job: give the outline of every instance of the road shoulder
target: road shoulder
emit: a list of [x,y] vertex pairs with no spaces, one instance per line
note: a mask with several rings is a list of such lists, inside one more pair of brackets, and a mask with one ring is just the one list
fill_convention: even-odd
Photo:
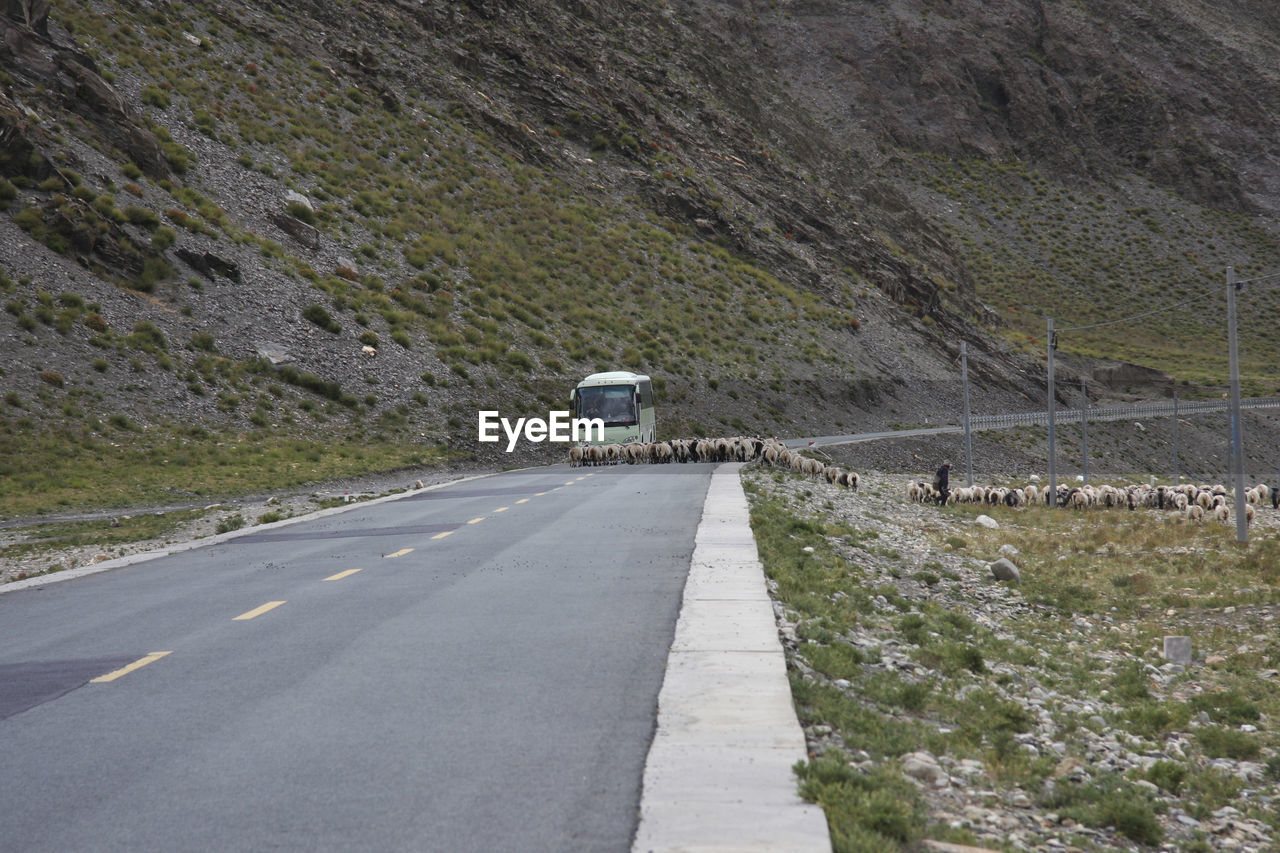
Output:
[[795,714],[773,610],[749,522],[749,508],[739,478],[740,463],[720,465],[712,477],[696,538],[690,573],[659,699],[657,729],[646,763],[639,825],[633,853],[698,850],[772,851],[828,853],[831,848],[825,816],[820,808],[800,800],[792,765],[806,757],[806,743]]

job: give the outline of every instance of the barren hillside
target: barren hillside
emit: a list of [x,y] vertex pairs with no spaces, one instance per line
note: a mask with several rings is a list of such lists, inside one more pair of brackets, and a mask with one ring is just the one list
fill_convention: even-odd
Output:
[[[547,2],[188,2],[55,4],[9,0],[1,24],[0,268],[3,426],[13,442],[56,427],[74,449],[101,437],[140,441],[197,427],[251,436],[336,435],[473,450],[476,408],[536,411],[561,405],[574,380],[598,368],[630,367],[656,376],[667,434],[742,432],[809,434],[953,418],[959,408],[958,341],[970,342],[979,411],[1042,407],[1044,315],[1078,326],[1203,293],[1221,284],[1228,263],[1249,277],[1280,270],[1273,220],[1277,202],[1275,11],[1265,4],[1125,3]],[[1226,376],[1221,311],[1217,298],[1137,325],[1063,336],[1097,395],[1168,393],[1167,381],[1137,388],[1108,383],[1093,359],[1137,362],[1216,394]],[[1242,315],[1248,392],[1275,394],[1275,298],[1256,285]]]

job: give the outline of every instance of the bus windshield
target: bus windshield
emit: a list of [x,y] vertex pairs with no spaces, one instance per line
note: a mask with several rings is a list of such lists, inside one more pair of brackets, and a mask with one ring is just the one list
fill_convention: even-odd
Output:
[[577,416],[590,419],[601,418],[606,426],[629,426],[637,424],[633,387],[629,385],[581,387],[577,391]]

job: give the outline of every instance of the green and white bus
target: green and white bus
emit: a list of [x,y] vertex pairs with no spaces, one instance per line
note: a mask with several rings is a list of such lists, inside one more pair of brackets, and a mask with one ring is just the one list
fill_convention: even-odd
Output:
[[[571,393],[570,398],[573,417],[587,419],[599,418],[604,422],[603,440],[595,442],[604,444],[638,442],[651,442],[656,440],[656,419],[652,384],[649,376],[622,371],[613,371],[593,374],[583,379]],[[594,438],[599,432],[589,429],[586,433]]]

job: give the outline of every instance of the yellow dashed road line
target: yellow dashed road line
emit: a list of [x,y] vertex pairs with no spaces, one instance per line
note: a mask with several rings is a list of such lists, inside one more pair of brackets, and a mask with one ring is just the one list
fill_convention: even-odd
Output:
[[334,581],[343,579],[361,571],[361,569],[351,569],[340,572],[324,579],[324,581]]
[[445,538],[452,534],[453,531],[444,531],[433,536],[432,539],[437,540]]
[[492,511],[496,514],[497,513],[498,513],[507,511],[510,507],[500,507]]
[[390,554],[384,555],[385,559],[397,558],[413,552],[414,548],[405,548]]
[[283,601],[273,601],[262,605],[259,607],[235,617],[232,621],[246,621],[254,618],[280,606],[287,602]]
[[517,501],[516,500],[516,504],[522,504],[527,502],[531,499],[527,498],[523,498]]
[[478,517],[465,522],[469,525],[473,525],[485,520],[486,517]]
[[171,651],[161,651],[157,652],[153,652],[138,660],[121,668],[93,679],[89,683],[105,683],[113,681],[138,669],[156,661],[172,653]]

